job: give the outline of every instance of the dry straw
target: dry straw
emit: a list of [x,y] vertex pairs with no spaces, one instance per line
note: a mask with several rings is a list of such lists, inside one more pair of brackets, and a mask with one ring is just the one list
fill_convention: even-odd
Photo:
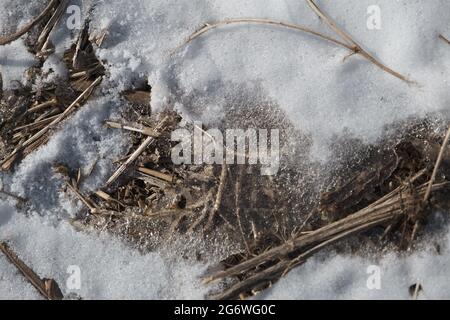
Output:
[[208,23],[192,34],[178,47],[173,50],[173,52],[177,50],[181,47],[191,42],[202,35],[212,30],[229,25],[242,24],[256,24],[269,25],[291,29],[304,32],[313,35],[341,46],[351,51],[351,55],[358,54],[389,74],[410,84],[415,84],[415,82],[410,80],[405,76],[385,65],[368,52],[360,45],[348,34],[344,31],[328,16],[311,0],[306,0],[307,3],[311,8],[336,34],[341,37],[344,41],[339,40],[313,30],[307,27],[295,24],[279,21],[267,19],[248,18],[246,19],[229,19],[212,23]]

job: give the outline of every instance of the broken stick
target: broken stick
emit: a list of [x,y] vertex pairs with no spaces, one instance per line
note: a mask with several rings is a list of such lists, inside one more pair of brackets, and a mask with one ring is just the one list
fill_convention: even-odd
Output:
[[154,130],[150,128],[144,126],[140,126],[143,128],[139,128],[133,127],[129,125],[125,125],[117,122],[107,120],[105,123],[108,127],[113,128],[126,130],[139,133],[156,138],[160,136],[160,134]]
[[51,0],[47,6],[38,16],[33,19],[21,29],[17,31],[17,32],[13,34],[8,36],[0,37],[0,45],[3,45],[7,44],[16,40],[26,33],[37,24],[48,14],[52,11],[52,10],[57,4],[59,0]]
[[64,298],[64,297],[57,283],[52,279],[42,279],[29,267],[10,249],[6,242],[0,240],[0,250],[6,257],[22,274],[39,292],[42,296],[49,300],[60,300]]
[[[113,174],[108,180],[106,183],[107,186],[112,184],[117,178],[121,176],[131,163],[133,163],[145,149],[156,141],[154,137],[148,136],[144,141],[131,155]],[[169,117],[167,115],[160,123],[156,128],[157,133],[158,132],[164,128]]]
[[69,0],[61,0],[58,6],[50,19],[45,26],[39,37],[37,41],[37,47],[38,55],[42,55],[42,53],[48,51],[49,41],[49,37],[51,33],[60,20],[62,16],[65,12],[67,5],[68,7]]
[[438,37],[442,40],[449,45],[450,45],[450,40],[445,37],[441,34],[440,33]]

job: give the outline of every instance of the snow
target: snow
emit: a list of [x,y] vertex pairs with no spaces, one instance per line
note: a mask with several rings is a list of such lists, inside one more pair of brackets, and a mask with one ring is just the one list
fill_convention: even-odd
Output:
[[376,1],[381,9],[382,30],[368,30],[366,26],[368,1],[340,1],[338,5],[331,1],[317,1],[320,6],[372,53],[387,65],[415,80],[419,84],[410,86],[357,56],[341,62],[349,52],[345,49],[300,32],[265,26],[245,25],[224,27],[206,34],[171,54],[192,33],[206,23],[232,18],[266,18],[301,24],[330,35],[335,35],[315,15],[303,0],[265,1],[263,6],[258,0],[236,1],[135,1],[133,6],[117,1],[99,1],[95,8],[93,21],[99,31],[105,27],[109,32],[104,48],[99,51],[101,56],[108,60],[114,79],[121,85],[126,85],[136,61],[140,61],[141,71],[146,70],[155,93],[151,103],[155,109],[163,108],[170,101],[177,102],[180,109],[188,113],[194,113],[205,122],[221,122],[220,116],[207,111],[210,105],[226,108],[238,108],[252,100],[255,91],[262,100],[273,101],[285,111],[298,128],[313,138],[316,157],[326,155],[332,136],[347,132],[367,141],[375,141],[386,124],[415,115],[421,115],[444,109],[449,97],[447,73],[450,66],[450,52],[447,45],[437,38],[438,33],[450,34],[446,14],[450,8],[450,3],[444,0],[422,1]]
[[[392,253],[385,255],[381,261],[377,261],[356,256],[351,257],[334,254],[326,257],[315,257],[309,260],[303,265],[295,269],[277,283],[272,288],[262,295],[258,299],[340,299],[398,299],[405,300],[411,298],[408,288],[412,285],[419,283],[423,290],[419,295],[419,299],[450,299],[448,287],[450,260],[450,252],[448,248],[450,242],[450,238],[448,234],[442,241],[446,248],[441,254],[437,254],[435,249],[431,247],[407,256],[402,256]],[[380,269],[380,289],[366,285],[373,273],[370,268],[372,265]]]
[[[0,47],[0,70],[3,80],[3,88],[7,89],[14,85],[11,81],[24,81],[24,71],[31,66],[35,65],[37,61],[32,54],[27,51],[23,41],[16,41],[14,42]],[[0,12],[0,33],[1,35],[13,33],[13,32],[17,31],[17,26],[20,27],[27,23],[31,17],[36,15],[42,9],[44,4],[39,1],[20,1],[0,0],[0,8],[3,8]]]
[[114,107],[118,109],[119,101],[108,95],[91,100],[72,117],[63,123],[63,128],[54,134],[50,141],[24,160],[13,175],[4,177],[5,184],[10,186],[11,191],[30,200],[31,211],[38,214],[44,212],[49,217],[73,216],[82,207],[74,207],[68,204],[66,197],[58,192],[63,184],[62,177],[55,172],[54,165],[62,163],[72,168],[80,168],[85,173],[95,164],[94,170],[91,176],[83,182],[82,188],[91,191],[97,189],[104,181],[112,170],[113,166],[112,162],[120,157],[124,153],[126,141],[120,131],[107,130],[103,125],[104,121],[114,115]]
[[25,45],[21,42],[15,42],[0,48],[0,72],[2,77],[3,85],[3,89],[7,89],[14,88],[15,84],[14,81],[18,81],[23,84],[26,81],[25,74],[24,75],[26,69],[36,64],[37,62],[32,54],[27,52]]
[[[206,291],[197,278],[206,266],[190,265],[169,254],[157,252],[142,255],[107,235],[87,235],[74,231],[67,221],[80,210],[81,205],[59,192],[63,182],[53,169],[54,163],[66,163],[73,168],[86,167],[99,160],[92,176],[82,184],[82,190],[94,190],[104,182],[113,169],[112,162],[122,155],[128,143],[120,132],[106,129],[102,126],[104,120],[114,116],[122,105],[118,93],[147,78],[152,88],[152,108],[157,111],[172,105],[192,118],[214,126],[223,123],[227,109],[257,107],[260,102],[278,106],[296,128],[313,140],[311,159],[328,163],[332,139],[343,134],[372,142],[380,137],[385,126],[410,117],[436,113],[448,118],[450,47],[436,37],[440,32],[450,38],[448,19],[450,2],[443,0],[378,0],[382,22],[380,30],[368,30],[367,25],[367,8],[375,3],[368,0],[316,1],[319,6],[371,53],[388,66],[416,81],[418,85],[409,85],[383,71],[361,57],[353,56],[342,62],[349,50],[304,33],[275,27],[252,25],[229,26],[215,30],[174,51],[188,36],[206,23],[231,18],[266,18],[304,25],[333,37],[337,37],[301,0],[172,0],[132,1],[109,0],[79,1],[72,3],[82,5],[83,20],[90,13],[92,31],[107,31],[105,42],[96,52],[107,65],[108,76],[88,103],[72,117],[63,122],[48,143],[26,158],[13,173],[0,173],[0,186],[29,199],[28,217],[5,201],[0,200],[0,239],[8,239],[13,247],[39,274],[55,278],[59,284],[66,284],[68,265],[80,265],[83,286],[78,293],[84,298],[202,298]],[[400,257],[390,253],[377,263],[363,257],[350,257],[333,254],[314,258],[292,272],[265,294],[264,298],[409,298],[407,288],[416,281],[421,280],[426,298],[450,298],[446,290],[450,234],[442,240],[446,247],[439,256],[430,247],[410,256]],[[37,62],[20,39],[0,48],[0,67],[4,88],[10,88],[12,80],[24,81],[24,70]],[[43,1],[0,0],[0,34],[12,33],[45,6]],[[33,288],[0,255],[0,298],[39,298]],[[47,81],[66,76],[59,62],[62,54],[77,34],[65,25],[67,13],[52,38],[57,50],[44,64],[44,71],[54,71]],[[382,271],[382,290],[367,290],[367,265],[380,264]]]
[[[67,222],[62,222],[56,227],[40,217],[27,218],[20,214],[15,213],[14,209],[1,201],[0,206],[3,216],[5,212],[10,218],[4,218],[0,221],[1,235],[28,265],[42,277],[50,277],[56,280],[64,294],[75,293],[85,299],[166,299],[170,298],[185,299],[201,299],[206,292],[206,288],[200,285],[199,276],[204,270],[203,266],[191,264],[166,257],[159,253],[151,253],[143,255],[123,244],[116,239],[105,235],[88,235],[78,232]],[[0,298],[35,298],[30,286],[21,281],[17,273],[2,256],[0,262]],[[81,272],[81,285],[79,290],[67,285],[70,275],[69,271],[70,266],[77,266]]]

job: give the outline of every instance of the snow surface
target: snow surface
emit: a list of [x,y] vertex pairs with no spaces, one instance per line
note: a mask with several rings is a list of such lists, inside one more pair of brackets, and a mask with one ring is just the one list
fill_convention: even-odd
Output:
[[[24,160],[13,173],[0,173],[0,186],[29,199],[28,218],[4,201],[0,202],[0,239],[9,239],[12,245],[35,270],[65,284],[67,264],[80,265],[84,280],[80,294],[84,298],[201,298],[206,289],[198,287],[197,277],[206,266],[194,266],[157,252],[142,256],[107,236],[86,235],[75,232],[67,222],[82,206],[60,194],[61,180],[52,168],[53,163],[64,162],[76,169],[99,161],[91,177],[81,186],[90,191],[102,184],[111,172],[112,162],[122,154],[127,143],[119,132],[102,128],[102,122],[115,114],[121,105],[118,92],[147,77],[152,87],[152,107],[157,110],[173,105],[191,117],[213,124],[223,121],[223,110],[251,105],[254,99],[270,102],[282,109],[297,128],[312,138],[314,145],[310,158],[327,162],[332,137],[349,134],[371,143],[382,134],[384,126],[406,118],[437,112],[448,114],[450,47],[436,38],[439,32],[450,37],[448,18],[450,2],[443,0],[376,0],[381,9],[382,30],[367,30],[367,8],[374,1],[364,0],[317,1],[318,5],[370,52],[387,65],[416,81],[419,85],[408,85],[356,55],[342,62],[348,50],[301,32],[266,26],[246,25],[224,27],[204,35],[173,53],[186,38],[205,23],[231,18],[266,18],[301,24],[335,37],[302,0],[141,0],[129,1],[111,0],[79,1],[72,2],[81,5],[84,19],[93,5],[90,15],[93,31],[107,30],[107,37],[97,55],[107,63],[108,77],[90,102],[64,123],[49,142]],[[293,271],[263,297],[268,298],[408,298],[407,288],[415,278],[421,280],[426,298],[449,298],[446,288],[450,283],[446,274],[450,253],[446,248],[439,257],[430,248],[408,257],[387,256],[379,263],[383,268],[382,290],[368,291],[366,285],[366,266],[373,263],[367,259],[338,256],[313,259]],[[23,81],[23,71],[36,62],[21,39],[0,48],[0,68],[5,89],[11,85],[11,80]],[[43,1],[0,0],[0,34],[11,33],[45,6]],[[36,293],[4,259],[0,256],[0,298],[39,298]],[[57,52],[43,65],[45,70],[54,70],[56,75],[64,76],[58,61],[77,31],[63,27],[67,14],[53,37]]]
[[[23,41],[16,41],[14,42],[0,47],[0,70],[3,80],[3,88],[10,88],[12,84],[12,81],[24,82],[24,73],[27,68],[37,63],[37,62],[33,55],[27,51]],[[24,5],[25,1],[20,1],[21,3],[16,6],[17,1],[0,0],[0,34],[3,35],[12,33],[16,31],[16,26],[20,27],[29,21],[30,17],[35,16],[42,9],[45,4],[39,1],[30,1],[28,5]]]
[[[442,239],[429,239],[430,244],[413,254],[400,255],[395,253],[388,253],[380,259],[366,258],[355,256],[344,256],[336,254],[316,256],[309,260],[303,265],[295,269],[277,283],[268,291],[257,297],[259,299],[373,299],[381,300],[386,299],[412,299],[409,290],[410,286],[419,283],[422,287],[422,291],[418,294],[418,299],[450,299],[449,284],[450,250],[450,235],[448,231],[442,235]],[[374,267],[379,268],[380,288],[375,288],[370,285]],[[436,249],[437,242],[441,248],[440,254]],[[443,213],[446,217],[449,213]]]
[[0,51],[0,70],[2,77],[3,85],[3,89],[7,89],[12,88],[15,84],[15,82],[23,83],[26,81],[24,72],[28,68],[36,64],[36,60],[32,54],[27,52],[24,44],[20,41],[16,41],[3,47]]
[[[103,235],[99,237],[76,232],[72,226],[66,222],[62,222],[56,227],[40,217],[36,216],[27,218],[20,214],[16,214],[12,207],[0,201],[0,208],[3,217],[0,222],[1,232],[1,237],[8,240],[12,248],[20,254],[20,258],[33,267],[34,271],[40,275],[53,278],[59,283],[64,294],[73,292],[86,299],[166,299],[170,298],[185,299],[199,299],[203,297],[206,288],[201,286],[197,278],[204,271],[204,267],[197,265],[192,265],[179,261],[175,263],[157,253],[151,253],[144,255],[124,245],[114,238]],[[2,256],[0,263],[0,298],[34,298],[33,290],[28,283],[24,284],[17,275],[17,271],[8,264]],[[70,275],[68,271],[69,266],[79,266],[81,273],[81,285],[80,290],[72,289],[66,285]]]
[[236,108],[254,98],[255,93],[262,99],[276,102],[302,131],[314,137],[315,156],[322,157],[327,154],[331,137],[345,131],[371,142],[382,133],[383,126],[396,120],[444,109],[449,100],[448,75],[450,64],[450,51],[445,43],[437,39],[439,33],[450,34],[448,19],[450,3],[444,0],[422,1],[400,1],[382,0],[375,3],[381,7],[382,30],[368,30],[366,26],[367,9],[374,1],[318,1],[319,5],[359,42],[387,65],[418,82],[418,86],[409,86],[359,57],[352,57],[343,63],[343,59],[349,52],[345,49],[300,32],[265,26],[244,25],[221,28],[204,35],[171,55],[172,50],[184,42],[187,37],[206,23],[231,18],[266,18],[301,24],[330,35],[335,35],[316,16],[302,0],[272,0],[261,2],[257,0],[203,1],[178,0],[160,1],[134,1],[131,5],[118,0],[97,2],[92,19],[98,29],[108,29],[109,33],[100,55],[109,62],[113,78],[121,85],[128,81],[139,65],[140,72],[148,72],[150,83],[154,89],[152,104],[155,109],[165,106],[168,101],[176,102],[180,109],[198,116],[205,121],[218,122],[221,113],[210,112],[215,109]]

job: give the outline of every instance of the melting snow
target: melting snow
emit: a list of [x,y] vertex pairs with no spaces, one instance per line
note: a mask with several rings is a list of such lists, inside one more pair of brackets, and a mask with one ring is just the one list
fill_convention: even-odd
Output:
[[[26,218],[5,202],[0,202],[0,238],[9,240],[26,261],[42,275],[53,277],[61,284],[66,284],[68,264],[79,265],[84,276],[80,295],[86,298],[201,298],[206,288],[199,288],[197,277],[204,268],[169,260],[158,253],[140,255],[112,238],[83,235],[74,231],[66,220],[79,209],[59,194],[60,181],[51,170],[52,163],[62,161],[78,166],[100,159],[98,169],[84,187],[90,190],[101,184],[111,171],[111,160],[120,155],[126,143],[120,134],[103,129],[101,123],[119,109],[118,92],[129,87],[137,79],[147,77],[152,87],[152,107],[157,111],[170,104],[203,122],[220,123],[222,113],[210,111],[240,107],[256,96],[279,106],[298,129],[313,138],[312,157],[326,162],[332,136],[347,132],[370,143],[379,137],[385,125],[401,119],[439,111],[448,116],[450,56],[450,46],[437,39],[439,32],[450,37],[448,18],[450,2],[445,0],[376,0],[381,10],[381,30],[367,29],[367,8],[374,3],[368,0],[317,1],[318,5],[370,52],[388,66],[416,81],[419,85],[409,85],[386,73],[360,57],[354,56],[343,62],[348,50],[304,33],[274,27],[251,25],[228,26],[208,33],[172,53],[191,34],[205,23],[231,18],[266,18],[304,25],[329,35],[335,36],[301,0],[163,0],[123,2],[119,0],[73,1],[81,6],[85,19],[92,4],[91,18],[93,31],[107,30],[107,37],[97,55],[107,62],[109,76],[94,99],[72,118],[64,122],[61,129],[48,143],[22,162],[13,174],[0,173],[0,184],[30,199],[32,217]],[[430,250],[405,258],[389,255],[383,259],[384,284],[381,291],[368,291],[365,285],[367,260],[361,258],[331,257],[322,260],[315,258],[293,272],[265,294],[265,298],[409,298],[405,288],[415,279],[423,280],[426,298],[449,298],[446,288],[450,253],[446,249],[440,257]],[[21,39],[0,48],[0,69],[5,89],[14,80],[23,81],[23,71],[36,62]],[[16,24],[22,25],[43,8],[42,1],[0,0],[0,33],[14,32]],[[39,298],[33,290],[0,255],[0,298]],[[64,27],[54,35],[57,52],[44,64],[44,69],[62,73],[57,61],[76,33]]]

